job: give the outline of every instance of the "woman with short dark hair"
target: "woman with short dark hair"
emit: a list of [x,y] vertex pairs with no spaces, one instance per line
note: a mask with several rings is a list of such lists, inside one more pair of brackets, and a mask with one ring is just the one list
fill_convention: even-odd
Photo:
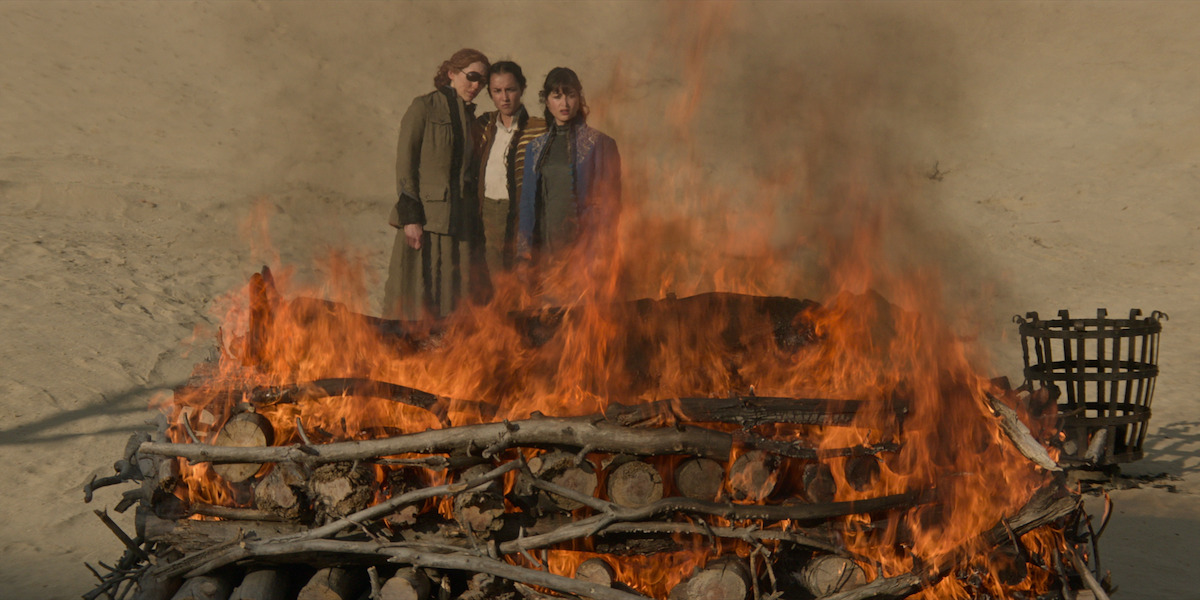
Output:
[[477,134],[473,100],[486,85],[490,64],[486,56],[477,50],[466,48],[457,52],[441,64],[434,78],[435,90],[414,99],[401,122],[397,151],[396,174],[398,199],[388,223],[398,229],[389,266],[382,311],[385,318],[415,319],[449,314],[463,297],[478,287],[479,270],[472,264],[473,248],[481,237],[477,188],[478,160],[475,145]]
[[497,110],[480,116],[479,122],[482,132],[480,177],[481,211],[486,241],[485,253],[488,270],[493,275],[512,268],[516,229],[516,219],[522,181],[525,153],[528,143],[546,130],[545,121],[538,117],[531,117],[522,102],[526,79],[520,66],[511,61],[499,61],[492,65],[489,74],[488,92]]

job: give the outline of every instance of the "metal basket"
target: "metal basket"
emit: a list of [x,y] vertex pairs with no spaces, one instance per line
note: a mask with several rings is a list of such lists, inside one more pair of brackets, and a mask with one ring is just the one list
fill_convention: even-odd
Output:
[[1151,414],[1150,406],[1158,372],[1157,364],[1161,323],[1168,316],[1156,310],[1143,319],[1139,309],[1130,310],[1129,319],[1109,319],[1106,309],[1100,308],[1095,319],[1072,318],[1067,310],[1060,310],[1058,320],[1041,320],[1036,312],[1027,313],[1025,318],[1015,317],[1022,339],[1025,380],[1040,383],[1042,387],[1063,386],[1058,401],[1059,424],[1064,436],[1064,457],[1083,459],[1094,434],[1107,429],[1107,439],[1100,457],[1090,456],[1091,461],[1103,464],[1131,462],[1143,457],[1142,447]]

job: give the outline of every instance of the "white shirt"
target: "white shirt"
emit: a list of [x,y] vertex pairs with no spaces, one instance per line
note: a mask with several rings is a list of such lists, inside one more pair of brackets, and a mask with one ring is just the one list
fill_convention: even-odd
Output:
[[518,125],[517,115],[513,115],[511,127],[505,127],[502,116],[497,115],[495,139],[492,144],[486,165],[484,185],[484,197],[495,200],[509,200],[506,157]]

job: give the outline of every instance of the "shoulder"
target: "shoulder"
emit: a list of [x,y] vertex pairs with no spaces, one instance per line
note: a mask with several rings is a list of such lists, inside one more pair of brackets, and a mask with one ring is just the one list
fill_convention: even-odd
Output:
[[530,116],[521,132],[522,139],[532,139],[536,137],[541,136],[547,132],[547,127],[545,119],[538,117],[534,117]]

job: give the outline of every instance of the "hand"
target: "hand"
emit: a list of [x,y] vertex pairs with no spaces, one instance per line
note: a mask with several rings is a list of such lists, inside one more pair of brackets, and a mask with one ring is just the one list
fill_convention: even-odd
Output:
[[423,227],[419,224],[408,224],[403,227],[404,232],[408,246],[411,248],[419,250],[421,248],[423,233]]

